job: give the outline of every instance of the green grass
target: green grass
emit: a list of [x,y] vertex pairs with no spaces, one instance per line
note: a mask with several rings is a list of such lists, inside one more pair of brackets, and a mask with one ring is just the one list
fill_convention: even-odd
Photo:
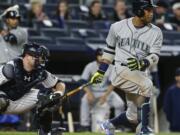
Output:
[[[38,135],[36,133],[28,132],[0,132],[0,135]],[[65,135],[103,135],[105,134],[95,133],[83,132],[85,133],[65,133]],[[161,134],[157,134],[160,135],[179,135],[180,133],[159,133]],[[123,133],[119,133],[117,134],[115,135],[133,135],[135,134]]]

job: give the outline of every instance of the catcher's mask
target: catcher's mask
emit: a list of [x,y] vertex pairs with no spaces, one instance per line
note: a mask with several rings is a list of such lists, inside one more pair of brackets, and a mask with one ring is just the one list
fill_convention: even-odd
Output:
[[49,48],[47,48],[43,45],[42,45],[35,43],[28,43],[24,45],[24,48],[22,56],[23,56],[24,58],[25,54],[28,54],[34,57],[35,57],[35,67],[38,68],[45,68],[47,64],[48,60],[49,55],[50,57],[50,53],[48,49]]

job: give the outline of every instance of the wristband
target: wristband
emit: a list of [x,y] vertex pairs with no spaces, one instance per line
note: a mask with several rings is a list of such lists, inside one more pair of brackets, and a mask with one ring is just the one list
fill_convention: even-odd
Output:
[[106,72],[109,66],[109,64],[103,63],[101,63],[99,67],[98,72],[99,72],[103,74]]

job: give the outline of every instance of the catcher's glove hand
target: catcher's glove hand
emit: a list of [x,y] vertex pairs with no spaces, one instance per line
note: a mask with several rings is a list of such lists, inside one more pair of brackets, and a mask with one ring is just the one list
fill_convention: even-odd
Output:
[[104,75],[104,73],[100,73],[98,70],[91,78],[90,83],[92,83],[97,84],[102,82]]
[[145,59],[141,60],[139,60],[135,58],[128,58],[127,61],[127,65],[128,67],[131,71],[138,70],[142,71],[146,69],[149,65],[149,61]]

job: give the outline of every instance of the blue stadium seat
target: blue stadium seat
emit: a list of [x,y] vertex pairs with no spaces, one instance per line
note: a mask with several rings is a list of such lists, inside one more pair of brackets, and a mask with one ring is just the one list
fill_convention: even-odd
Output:
[[70,29],[76,28],[87,29],[90,27],[88,23],[86,21],[76,20],[69,20],[71,21],[66,21],[67,27]]
[[64,38],[57,38],[57,40],[58,44],[61,49],[61,50],[72,51],[85,51],[86,49],[86,45],[84,41],[82,39],[78,38],[71,38],[68,37]]
[[180,37],[180,33],[176,31],[163,31],[163,35],[164,39],[175,40],[179,39]]
[[174,45],[179,45],[180,47],[180,40],[176,39],[178,40],[174,40]]
[[59,0],[46,0],[46,3],[49,4],[56,4],[54,3],[58,4]]
[[59,37],[66,37],[70,36],[70,35],[66,29],[62,29],[52,28],[43,28],[42,30],[41,28],[42,35],[53,38],[53,39]]
[[107,37],[109,30],[100,30],[99,32],[102,37],[105,38]]
[[82,38],[98,38],[99,36],[99,35],[95,30],[91,29],[74,29],[71,31],[73,36],[75,37]]
[[95,45],[106,45],[106,43],[105,39],[93,38],[89,38],[87,39],[86,40],[87,45],[88,44]]
[[54,42],[50,37],[36,36],[31,36],[30,38],[29,36],[29,41],[32,42],[34,42],[45,45],[46,47],[46,45],[50,45],[55,44],[55,40]]
[[110,28],[111,22],[107,21],[94,21],[93,24],[93,28],[99,30],[105,29],[109,29]]
[[171,40],[165,39],[163,41],[163,45],[173,45],[173,42]]
[[20,24],[20,26],[25,27],[29,27],[29,23],[28,20],[24,19],[21,19]]
[[14,3],[21,4],[29,3],[29,0],[10,0],[13,1]]
[[4,11],[6,9],[11,6],[13,5],[9,3],[0,3],[0,9]]
[[43,8],[46,14],[47,13],[52,11],[56,11],[56,9],[58,5],[53,3],[54,4],[50,4],[49,3],[45,4]]
[[37,30],[33,28],[28,28],[28,35],[31,36],[40,36],[40,32]]

